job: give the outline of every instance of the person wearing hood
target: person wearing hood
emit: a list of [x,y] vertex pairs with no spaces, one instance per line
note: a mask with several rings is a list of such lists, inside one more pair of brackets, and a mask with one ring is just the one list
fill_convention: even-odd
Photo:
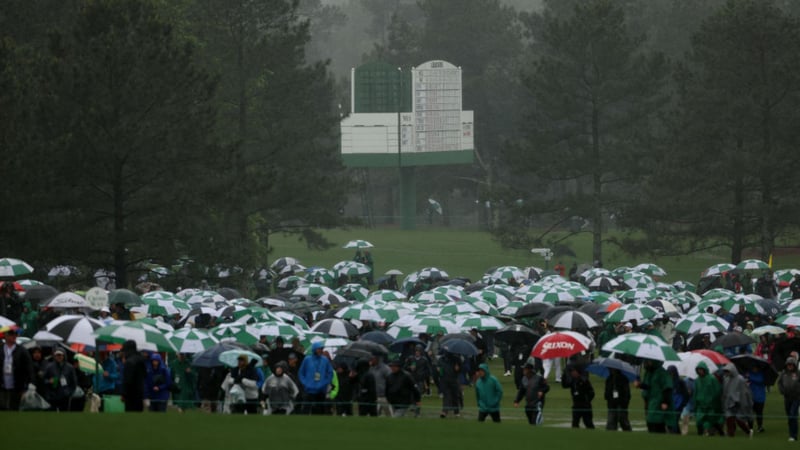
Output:
[[274,365],[274,370],[272,375],[266,379],[261,389],[264,396],[267,400],[264,415],[279,414],[290,415],[294,409],[294,399],[298,396],[299,390],[296,385],[286,373],[288,369],[288,365],[285,361],[281,361]]
[[697,377],[694,382],[694,389],[692,393],[692,399],[695,409],[695,418],[698,430],[698,434],[708,436],[712,430],[716,430],[720,435],[724,435],[720,422],[721,416],[721,387],[717,378],[709,373],[708,367],[705,362],[701,361],[696,367],[696,371]]
[[198,375],[191,363],[191,359],[186,354],[178,353],[174,361],[171,361],[171,372],[173,377],[172,382],[178,388],[173,390],[173,404],[177,406],[182,410],[191,409],[195,408],[198,399],[197,392],[197,383]]
[[412,376],[402,368],[402,362],[399,360],[393,360],[389,365],[391,371],[386,380],[386,396],[389,403],[391,404],[393,412],[393,417],[403,417],[412,406],[418,413],[421,399],[421,394]]
[[320,342],[313,342],[311,349],[311,354],[303,359],[298,374],[299,379],[305,394],[304,412],[308,414],[324,414],[326,401],[326,396],[333,377],[333,370],[330,360],[323,355],[323,344]]
[[172,381],[169,369],[164,364],[161,355],[155,352],[150,355],[150,364],[148,368],[145,380],[145,394],[150,403],[149,407],[149,411],[154,412],[165,412],[170,394],[170,388]]
[[752,416],[753,399],[745,380],[739,373],[734,364],[728,363],[722,369],[723,376],[722,397],[722,403],[728,437],[734,437],[737,425],[752,439],[753,431],[748,422]]
[[569,389],[572,400],[572,428],[579,428],[581,419],[587,429],[594,429],[592,406],[591,403],[595,395],[595,392],[589,378],[588,374],[582,366],[571,364],[567,372],[561,381],[562,387]]
[[525,400],[525,413],[530,425],[536,425],[542,422],[543,407],[545,402],[545,397],[550,388],[545,378],[536,372],[534,363],[528,362],[523,367],[523,375],[520,381],[518,391],[513,404],[515,408],[519,406],[520,401]]
[[630,383],[629,379],[619,369],[609,368],[609,374],[605,381],[604,398],[607,404],[607,415],[606,430],[613,431],[620,429],[627,432],[632,431],[631,424],[629,418],[629,406],[631,398]]
[[122,391],[122,399],[125,404],[125,412],[142,412],[144,409],[143,403],[145,395],[145,391],[144,387],[148,369],[147,368],[145,359],[137,349],[136,341],[128,340],[122,345],[122,353],[124,358],[122,380],[123,380]]
[[798,436],[798,409],[800,406],[800,375],[798,374],[797,359],[790,357],[785,360],[785,367],[778,379],[778,384],[779,392],[784,396],[784,406],[787,419],[790,437],[788,441],[796,441]]
[[392,417],[394,414],[391,405],[386,396],[387,377],[392,373],[390,369],[379,356],[373,354],[369,360],[370,362],[370,372],[373,372],[376,388],[378,411],[378,415],[383,414],[388,417]]
[[475,390],[477,403],[479,412],[478,417],[479,422],[485,421],[487,415],[491,416],[493,422],[498,423],[501,421],[500,414],[500,404],[502,399],[503,393],[502,387],[498,380],[491,373],[488,364],[482,362],[478,368],[476,375]]
[[763,423],[763,415],[766,398],[766,389],[765,376],[764,372],[757,364],[753,364],[748,369],[745,375],[746,380],[752,395],[753,401],[753,411],[755,418],[755,423],[752,419],[749,424],[752,428],[756,428],[758,433],[764,432]]
[[257,359],[250,360],[249,356],[241,353],[237,358],[237,366],[231,369],[223,381],[221,388],[227,393],[235,385],[240,386],[244,392],[244,403],[232,403],[231,408],[231,414],[256,414],[258,407],[258,391],[257,380],[258,376],[255,366],[258,361]]
[[643,361],[644,375],[641,381],[636,381],[634,385],[642,390],[642,395],[645,401],[646,411],[646,420],[648,432],[655,433],[666,433],[668,425],[675,426],[677,417],[672,406],[673,402],[672,395],[673,385],[672,380],[663,366],[662,361],[648,360]]

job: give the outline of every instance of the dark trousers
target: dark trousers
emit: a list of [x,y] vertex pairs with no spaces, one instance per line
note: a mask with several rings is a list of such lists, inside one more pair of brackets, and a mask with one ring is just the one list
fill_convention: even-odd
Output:
[[359,416],[370,416],[374,417],[377,416],[377,405],[373,403],[363,403],[359,402],[358,408],[358,412]]
[[149,409],[147,409],[151,412],[166,412],[167,406],[167,402],[168,401],[164,400],[150,399]]
[[763,402],[753,402],[753,410],[755,418],[755,424],[759,430],[763,427],[763,415],[765,403]]
[[737,425],[744,431],[749,434],[750,428],[746,421],[742,419],[735,417],[726,417],[725,421],[727,430],[727,435],[730,437],[734,437],[735,435]]
[[441,387],[442,395],[443,393],[442,411],[445,412],[451,411],[458,415],[460,406],[460,396],[461,394],[459,385],[452,383],[442,383]]
[[594,429],[593,416],[591,405],[575,405],[572,409],[572,428],[578,428],[581,420],[583,421],[584,425],[587,429]]
[[612,402],[608,402],[608,411],[606,429],[615,431],[620,428],[624,431],[633,431],[629,420],[628,405],[623,405]]
[[664,423],[652,423],[648,422],[647,425],[648,432],[653,433],[666,433],[666,424]]
[[541,411],[537,408],[527,408],[526,406],[525,410],[525,414],[530,425],[536,425],[540,423],[539,415]]
[[20,407],[20,401],[22,393],[18,391],[2,389],[0,387],[0,410],[18,411]]
[[353,416],[353,407],[352,402],[344,401],[338,401],[335,403],[336,415],[343,416],[341,415],[349,416]]
[[[258,399],[246,399],[245,403],[233,404],[231,406],[231,414],[243,414],[246,412],[248,415],[257,414],[258,410]],[[166,408],[166,401],[164,404]]]
[[326,397],[326,393],[323,392],[314,394],[308,393],[305,394],[305,403],[303,409],[304,414],[322,415],[326,414],[327,406]]
[[798,435],[798,409],[800,406],[800,401],[784,398],[784,403],[785,411],[787,418],[788,425],[790,437],[797,439]]
[[498,423],[501,421],[500,416],[500,412],[498,411],[493,411],[489,412],[485,411],[479,411],[478,417],[478,421],[480,422],[484,422],[487,416],[491,416],[493,422]]

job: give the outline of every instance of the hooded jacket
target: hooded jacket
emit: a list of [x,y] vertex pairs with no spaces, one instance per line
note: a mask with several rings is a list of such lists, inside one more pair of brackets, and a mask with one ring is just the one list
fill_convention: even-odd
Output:
[[478,378],[475,384],[475,389],[478,408],[480,412],[496,412],[500,410],[500,404],[502,399],[503,393],[502,387],[496,377],[490,374],[489,366],[485,363],[481,363],[478,368],[485,372],[484,376]]
[[304,358],[300,367],[298,375],[300,381],[306,393],[311,394],[321,394],[326,393],[333,377],[333,369],[329,360],[325,356],[317,355],[316,350],[323,347],[322,342],[313,342],[311,349],[312,354]]
[[[641,384],[642,390],[642,394],[646,403],[646,422],[656,424],[666,423],[670,419],[674,419],[673,409],[672,392],[673,386],[672,379],[660,363],[650,362],[648,367],[647,362]],[[667,404],[667,410],[665,411],[660,408],[662,404]]]
[[261,390],[267,399],[267,406],[268,404],[267,414],[271,414],[275,409],[282,409],[286,410],[288,415],[293,409],[293,401],[300,391],[287,373],[288,367],[286,363],[281,361],[275,365],[276,371],[279,367],[283,369],[281,375],[273,374],[267,378],[263,385]]
[[[165,366],[160,354],[154,352],[150,357],[150,363],[147,367],[147,374],[145,380],[145,394],[148,399],[160,401],[165,401],[169,399],[172,380],[169,369]],[[158,361],[158,367],[153,369],[152,361]],[[153,389],[158,386],[158,390]]]
[[726,417],[740,417],[749,418],[752,413],[753,399],[750,391],[744,379],[739,373],[734,364],[728,362],[723,369],[722,405],[724,413]]
[[122,378],[123,382],[123,394],[126,412],[133,411],[142,411],[145,392],[144,386],[147,373],[147,369],[144,357],[138,352],[134,341],[127,341],[123,344],[122,351],[125,356]]
[[788,400],[800,400],[800,374],[797,369],[797,362],[794,358],[790,357],[786,359],[786,365],[792,364],[795,368],[791,371],[784,369],[781,373],[778,379],[778,387],[781,394]]
[[251,361],[244,369],[239,369],[238,366],[231,369],[223,381],[221,387],[226,393],[235,384],[240,384],[245,393],[245,399],[248,401],[254,401],[258,399],[258,388],[257,381],[258,375],[255,366],[255,361]]

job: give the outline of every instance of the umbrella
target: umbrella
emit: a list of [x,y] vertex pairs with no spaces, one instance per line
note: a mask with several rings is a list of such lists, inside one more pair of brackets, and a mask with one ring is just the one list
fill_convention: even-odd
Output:
[[368,274],[371,272],[371,268],[365,264],[352,261],[345,263],[335,270],[339,276],[343,275],[352,276],[360,276]]
[[744,271],[751,270],[767,270],[771,268],[766,262],[756,259],[747,259],[738,263],[735,267],[736,269]]
[[291,257],[282,257],[275,260],[270,266],[270,268],[279,273],[284,267],[291,265],[299,265],[300,261],[295,258]]
[[554,328],[558,329],[582,331],[598,327],[600,326],[596,321],[587,314],[577,311],[565,311],[556,315],[549,320],[549,324]]
[[163,333],[166,333],[175,331],[174,327],[173,327],[168,323],[162,320],[157,319],[153,318],[144,318],[136,320],[140,322],[152,326],[157,329]]
[[374,245],[367,241],[363,240],[352,240],[348,242],[342,247],[347,249],[354,248],[360,249],[363,248],[370,248],[374,247]]
[[640,322],[652,319],[659,314],[657,310],[649,306],[633,304],[627,304],[619,307],[605,317],[605,321],[610,323],[627,322],[633,320]]
[[707,326],[711,326],[722,333],[729,328],[729,323],[720,317],[713,314],[704,313],[688,314],[676,323],[675,328],[676,331],[689,334],[694,333]]
[[700,354],[709,358],[712,362],[718,366],[722,366],[731,362],[727,357],[720,353],[712,350],[704,349],[700,349],[696,350],[692,350],[691,353],[695,353]]
[[620,371],[629,381],[634,381],[638,376],[638,370],[628,363],[618,359],[610,358],[598,358],[591,362],[587,367],[587,371],[603,378],[608,378],[609,374],[610,374],[609,369],[615,369]]
[[373,331],[370,331],[361,335],[359,339],[362,341],[369,341],[377,343],[386,346],[390,344],[395,340],[385,332],[377,330]]
[[256,361],[255,367],[263,366],[263,361],[260,355],[248,350],[236,348],[238,349],[234,349],[226,350],[219,354],[218,358],[220,362],[229,367],[236,367],[238,364],[238,359],[240,355],[248,356],[249,362]]
[[498,330],[505,327],[504,323],[494,317],[475,314],[465,314],[457,317],[456,322],[462,330],[469,330],[473,329],[482,330]]
[[780,327],[772,325],[766,325],[755,328],[752,332],[751,335],[757,338],[765,334],[778,335],[785,334],[786,330]]
[[542,359],[566,358],[579,353],[587,351],[592,346],[593,342],[590,338],[580,333],[571,331],[563,331],[557,332],[549,333],[541,337],[532,349],[531,356]]
[[355,326],[344,320],[336,318],[328,318],[315,323],[309,331],[327,334],[327,335],[343,337],[352,339],[358,336],[358,331]]
[[587,286],[592,289],[607,292],[612,292],[613,288],[618,287],[619,283],[614,279],[610,277],[606,276],[601,276],[591,279]]
[[29,274],[34,271],[33,267],[21,260],[13,258],[0,258],[0,277],[16,277]]
[[85,373],[92,374],[97,373],[98,369],[98,365],[95,359],[83,354],[77,354],[73,357],[78,362],[79,366],[79,370]]
[[639,358],[662,361],[677,361],[679,358],[675,351],[665,342],[661,339],[653,335],[638,333],[628,333],[615,337],[604,345],[601,350],[613,353],[620,353]]
[[796,326],[794,327],[800,326],[800,313],[788,313],[790,314],[785,314],[776,318],[775,321],[776,324],[787,326]]
[[727,263],[718,263],[720,264],[715,264],[707,268],[703,273],[703,277],[707,277],[716,275],[720,275],[725,272],[728,272],[736,268],[736,265],[731,264]]
[[468,357],[478,356],[479,352],[478,348],[470,341],[462,339],[448,339],[446,342],[442,343],[440,347],[442,351],[454,354],[462,355]]
[[225,298],[229,300],[240,298],[243,296],[235,289],[227,287],[223,287],[218,290],[217,293]]
[[696,367],[701,361],[707,366],[709,374],[712,374],[720,368],[720,365],[716,363],[712,359],[705,355],[693,352],[683,352],[678,353],[679,361],[668,361],[664,363],[664,367],[667,368],[671,366],[675,366],[679,375],[692,379],[697,379]]
[[395,301],[401,301],[407,299],[406,295],[398,291],[385,289],[386,290],[379,290],[372,293],[367,297],[367,301],[376,299],[381,300],[386,302]]
[[348,283],[336,289],[336,292],[341,295],[347,299],[357,301],[363,301],[368,298],[370,294],[368,289],[357,283]]
[[668,315],[674,317],[679,317],[680,313],[677,309],[675,305],[671,303],[668,300],[658,299],[657,300],[653,300],[647,303],[647,306],[651,306],[657,310],[663,315]]
[[43,284],[27,287],[24,296],[25,301],[29,301],[32,304],[37,305],[49,300],[57,295],[58,295],[58,290],[51,286]]
[[720,337],[715,340],[714,347],[719,346],[723,348],[737,347],[750,345],[756,343],[755,339],[740,332],[730,332]]
[[420,345],[424,348],[426,345],[426,343],[416,337],[408,337],[404,338],[398,339],[391,343],[388,347],[390,351],[397,353],[401,353],[407,345],[412,344],[415,346]]
[[542,316],[549,310],[553,308],[553,306],[547,303],[530,303],[520,308],[514,316],[516,318],[537,317]]
[[514,280],[517,282],[521,281],[527,278],[524,272],[519,268],[515,266],[503,266],[495,269],[490,273],[488,275],[489,280],[493,283],[499,283],[508,284],[508,280]]
[[211,335],[220,341],[232,340],[247,345],[251,345],[257,343],[260,337],[260,333],[256,327],[240,323],[225,323],[214,328],[210,331]]
[[127,289],[116,289],[109,292],[109,304],[117,304],[119,303],[130,306],[141,305],[142,301],[140,297],[135,293]]
[[278,281],[277,286],[280,289],[288,290],[293,289],[297,287],[306,283],[306,281],[304,278],[294,275],[293,275],[283,278]]
[[192,360],[192,366],[209,368],[216,367],[221,367],[224,365],[219,358],[222,353],[229,350],[248,350],[247,346],[245,345],[234,342],[221,342],[200,352],[195,354]]
[[642,263],[632,268],[633,270],[641,272],[646,274],[650,276],[654,276],[663,277],[667,275],[667,273],[664,269],[657,265],[652,263]]
[[129,340],[135,341],[139,350],[150,351],[160,351],[175,352],[176,350],[174,346],[164,335],[160,330],[154,327],[138,321],[115,321],[110,324],[94,331],[96,339],[104,342],[123,343]]
[[72,344],[81,344],[89,346],[95,346],[95,337],[92,333],[105,325],[102,321],[84,316],[80,315],[63,315],[49,322],[45,325],[44,330],[60,337],[65,343]]
[[214,346],[220,342],[206,331],[190,328],[183,328],[166,334],[165,336],[173,345],[176,349],[178,353],[187,353],[192,354],[197,353]]
[[385,275],[390,275],[388,276],[395,275],[404,275],[402,274],[404,273],[397,269],[391,269],[386,272],[385,271]]
[[351,349],[356,349],[366,351],[373,355],[380,355],[387,356],[389,352],[388,348],[384,345],[374,342],[367,340],[360,340],[347,344],[336,353],[338,354],[343,351],[345,352]]
[[431,209],[440,215],[444,214],[441,206],[439,202],[431,198],[428,198],[428,202],[430,206]]
[[57,295],[50,300],[46,305],[48,308],[59,309],[86,308],[91,308],[91,306],[85,298],[72,292],[65,292]]
[[293,292],[292,290],[291,296],[296,296],[300,297],[311,298],[311,299],[320,297],[324,295],[335,294],[335,291],[323,285],[312,283],[310,283],[305,285],[297,287]]
[[416,273],[418,279],[434,281],[443,280],[445,281],[449,279],[449,275],[444,271],[440,269],[433,267],[428,267],[420,270]]
[[771,364],[766,359],[750,354],[741,354],[730,358],[731,361],[744,376],[753,368],[756,368],[764,374],[764,384],[767,386],[771,386],[776,382],[779,375]]
[[494,335],[496,340],[508,343],[509,345],[526,344],[530,344],[531,346],[541,337],[535,331],[530,328],[520,324],[512,324],[496,331]]

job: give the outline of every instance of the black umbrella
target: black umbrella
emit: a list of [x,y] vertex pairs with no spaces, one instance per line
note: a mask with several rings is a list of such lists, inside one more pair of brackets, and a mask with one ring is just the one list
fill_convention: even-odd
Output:
[[40,304],[44,304],[59,293],[58,290],[51,286],[47,285],[37,285],[26,288],[23,299],[30,302],[35,308]]
[[246,345],[227,341],[213,346],[201,352],[195,354],[192,360],[192,366],[199,367],[204,367],[208,368],[225,366],[219,359],[220,354],[228,350],[250,350]]
[[462,339],[452,338],[441,344],[441,350],[445,352],[470,357],[477,356],[479,352],[477,347],[469,341]]
[[415,346],[417,345],[421,345],[425,348],[425,343],[421,340],[417,338],[413,337],[407,337],[409,338],[404,338],[396,340],[388,346],[389,350],[396,353],[401,353],[407,345],[412,344]]
[[764,374],[764,381],[765,385],[770,386],[774,384],[778,377],[778,373],[767,360],[751,354],[742,354],[730,358],[731,361],[744,376],[753,368],[756,368]]
[[576,309],[572,306],[561,305],[557,306],[554,306],[546,311],[543,315],[543,318],[547,319],[549,323],[552,319],[552,318],[563,312],[568,311],[572,311]]
[[465,340],[471,343],[475,343],[475,337],[468,333],[449,333],[449,334],[442,336],[439,341],[441,345],[451,339],[458,339]]
[[225,287],[218,289],[217,293],[223,297],[229,300],[240,298],[242,298],[242,295],[236,289]]
[[367,332],[361,335],[359,339],[362,341],[369,341],[377,343],[386,346],[394,342],[394,338],[387,333],[383,331],[376,330]]
[[524,305],[520,308],[514,316],[515,318],[538,317],[542,316],[549,310],[553,308],[552,304],[541,302],[535,302]]
[[343,347],[337,351],[337,355],[340,352],[346,352],[350,349],[354,349],[366,351],[373,355],[377,355],[388,356],[389,350],[385,346],[371,341],[365,340],[359,340],[347,345]]
[[760,299],[755,302],[764,309],[766,316],[777,317],[782,314],[785,308],[779,303],[775,300],[771,299]]
[[740,332],[730,332],[718,338],[714,341],[714,346],[720,346],[724,348],[744,346],[757,343],[755,339]]
[[540,337],[535,331],[530,328],[520,324],[513,324],[498,330],[495,333],[495,339],[501,341],[508,343],[510,345],[523,345],[528,344],[533,345]]
[[603,378],[608,378],[609,374],[609,369],[613,369],[620,370],[629,381],[634,381],[638,375],[638,370],[630,364],[621,360],[612,358],[598,358],[591,362],[587,367],[587,371]]
[[582,331],[598,327],[599,325],[595,320],[588,315],[578,311],[571,310],[559,313],[549,319],[549,325],[557,329]]
[[592,302],[588,302],[577,309],[582,312],[597,320],[601,318],[605,314],[602,310],[602,305],[597,303]]

